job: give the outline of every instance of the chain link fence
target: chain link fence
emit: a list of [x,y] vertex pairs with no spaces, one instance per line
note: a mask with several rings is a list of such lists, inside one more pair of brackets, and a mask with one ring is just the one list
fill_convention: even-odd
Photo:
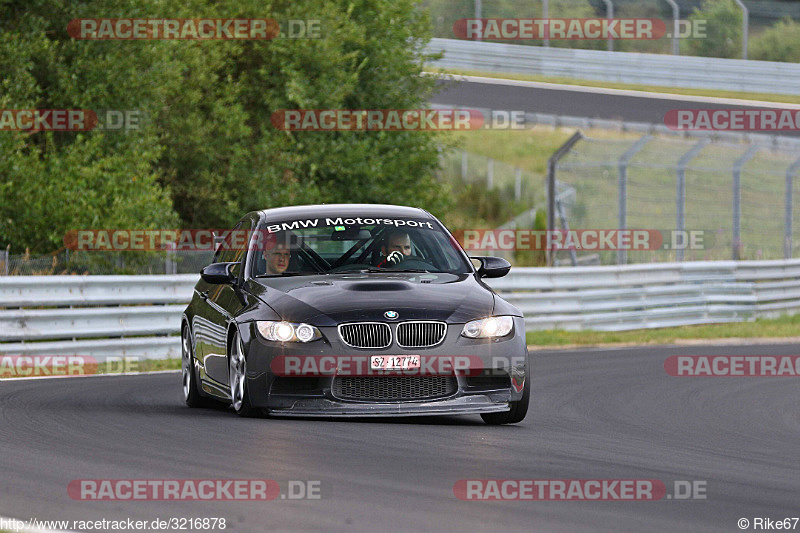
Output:
[[[645,135],[637,139],[613,140],[584,137],[571,148],[555,167],[558,183],[574,187],[575,197],[560,204],[570,228],[603,228],[660,230],[665,242],[656,250],[601,251],[599,255],[602,264],[695,260],[778,259],[795,257],[800,245],[793,232],[800,216],[798,177],[800,173],[800,150],[748,143],[718,142],[711,138],[685,139]],[[696,242],[690,243],[691,233],[699,236]],[[559,251],[557,257],[563,259],[565,252]]]
[[[790,258],[800,255],[800,240],[795,238],[794,227],[800,227],[800,145],[725,141],[709,137],[681,137],[650,134],[633,135],[628,132],[621,138],[581,137],[555,165],[554,229],[657,230],[663,238],[663,247],[645,250],[561,250],[553,253],[552,264],[615,264],[677,261]],[[442,151],[439,179],[448,184],[456,201],[470,216],[469,220],[447,222],[452,229],[483,227],[489,229],[545,229],[536,225],[537,215],[547,211],[547,177],[480,155],[460,150]],[[109,274],[163,274],[196,273],[211,262],[213,253],[206,251],[135,252],[78,251],[66,250],[36,257],[0,249],[0,275]],[[528,249],[507,256],[518,265],[541,264]],[[690,242],[691,234],[701,235],[696,245]]]
[[[609,15],[608,2],[583,0],[547,0],[545,9],[545,2],[524,0],[505,0],[498,2],[475,0],[423,0],[419,5],[430,13],[434,37],[450,39],[456,38],[453,27],[458,19],[489,18],[605,18]],[[517,40],[485,39],[483,41],[563,48],[573,48],[669,54],[673,52],[672,38],[665,38],[645,40],[639,39],[616,40],[612,42],[605,39],[550,39],[546,42],[542,39]],[[666,28],[671,31],[674,25],[674,13],[669,4],[663,0],[613,0],[613,18],[655,18],[663,20]],[[680,13],[680,18],[687,18],[691,11],[686,9]]]
[[536,174],[494,159],[462,150],[452,150],[442,153],[440,160],[440,169],[438,177],[442,182],[449,184],[453,193],[460,205],[471,202],[476,204],[476,218],[485,220],[487,227],[497,227],[509,223],[518,216],[534,211],[538,207],[543,207],[546,199],[545,184],[545,176]]

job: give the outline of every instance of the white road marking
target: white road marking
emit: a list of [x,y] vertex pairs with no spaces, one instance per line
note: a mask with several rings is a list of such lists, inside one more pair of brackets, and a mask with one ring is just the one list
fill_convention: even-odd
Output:
[[74,375],[63,375],[41,376],[12,377],[6,378],[0,378],[0,382],[7,381],[33,380],[50,379],[94,377],[134,376],[156,374],[177,373],[181,372],[181,369],[175,369],[173,370],[152,371],[144,372],[132,372],[110,373],[96,374]]

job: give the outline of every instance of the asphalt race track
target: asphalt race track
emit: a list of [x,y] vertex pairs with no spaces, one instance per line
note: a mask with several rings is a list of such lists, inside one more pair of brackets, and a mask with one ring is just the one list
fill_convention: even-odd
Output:
[[[516,426],[489,427],[476,416],[343,421],[276,419],[241,419],[225,408],[198,410],[186,408],[180,398],[180,374],[4,381],[0,386],[1,445],[0,516],[66,520],[191,517],[225,517],[229,530],[382,531],[739,531],[737,519],[760,517],[778,519],[800,516],[800,394],[798,377],[670,377],[662,366],[668,355],[797,355],[794,344],[726,347],[662,347],[535,352],[532,404],[526,421]],[[76,501],[67,496],[67,484],[74,479],[274,479],[285,489],[289,480],[321,480],[320,500],[276,500],[264,502],[196,501]],[[456,480],[469,479],[659,479],[671,494],[675,480],[706,481],[707,499],[643,501],[460,501],[452,493]]]
[[[502,110],[518,110],[528,112],[659,124],[663,124],[665,114],[671,109],[753,109],[753,106],[734,105],[722,102],[710,102],[690,97],[671,98],[666,94],[658,97],[651,93],[645,96],[635,96],[627,94],[608,94],[595,88],[571,88],[564,86],[535,84],[531,86],[502,84],[496,81],[488,82],[448,80],[438,82],[439,92],[430,99],[431,104],[460,106],[467,108],[484,108]],[[772,103],[756,107],[783,108],[785,104]],[[794,131],[782,131],[781,135],[798,136],[800,132]]]

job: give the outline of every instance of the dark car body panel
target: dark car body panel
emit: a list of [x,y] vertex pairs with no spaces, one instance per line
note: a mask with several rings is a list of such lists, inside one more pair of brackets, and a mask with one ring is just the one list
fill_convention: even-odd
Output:
[[[194,363],[203,394],[222,400],[230,400],[228,377],[228,356],[230,340],[234,331],[239,333],[247,362],[247,384],[253,407],[263,408],[276,415],[323,416],[417,415],[502,412],[509,409],[508,402],[519,400],[523,393],[520,388],[510,385],[512,376],[519,383],[524,381],[528,360],[523,317],[519,309],[499,297],[485,284],[471,265],[472,272],[460,274],[442,273],[372,273],[354,272],[286,277],[249,277],[253,253],[245,253],[234,284],[214,285],[200,279],[184,315],[184,326],[189,328],[196,359]],[[276,376],[271,367],[274,358],[281,355],[343,356],[355,353],[362,355],[392,355],[471,356],[482,360],[485,368],[497,368],[498,375],[508,377],[507,381],[456,376],[458,388],[451,396],[428,401],[363,401],[338,399],[332,391],[333,378],[329,376],[292,382],[290,378]],[[369,321],[395,324],[412,320],[440,321],[447,323],[447,334],[439,345],[422,348],[402,348],[395,342],[382,349],[352,348],[344,343],[337,330],[338,324]],[[341,217],[374,216],[425,219],[450,234],[435,218],[421,209],[368,204],[363,205],[297,206],[250,213],[236,226],[253,228],[284,220],[331,216]],[[308,343],[283,343],[265,340],[256,330],[257,320],[282,320],[307,323],[318,328],[324,338]],[[493,315],[513,316],[514,330],[506,337],[491,339],[470,339],[460,335],[465,322]],[[396,320],[389,320],[383,315],[388,309],[400,314]]]

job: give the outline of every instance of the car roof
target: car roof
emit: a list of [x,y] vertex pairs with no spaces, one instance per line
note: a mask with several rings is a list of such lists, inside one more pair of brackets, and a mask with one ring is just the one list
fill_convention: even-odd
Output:
[[386,204],[319,204],[317,205],[304,205],[273,208],[260,211],[264,220],[282,220],[298,218],[314,218],[335,216],[340,217],[366,216],[373,217],[404,217],[433,219],[432,215],[421,208]]

